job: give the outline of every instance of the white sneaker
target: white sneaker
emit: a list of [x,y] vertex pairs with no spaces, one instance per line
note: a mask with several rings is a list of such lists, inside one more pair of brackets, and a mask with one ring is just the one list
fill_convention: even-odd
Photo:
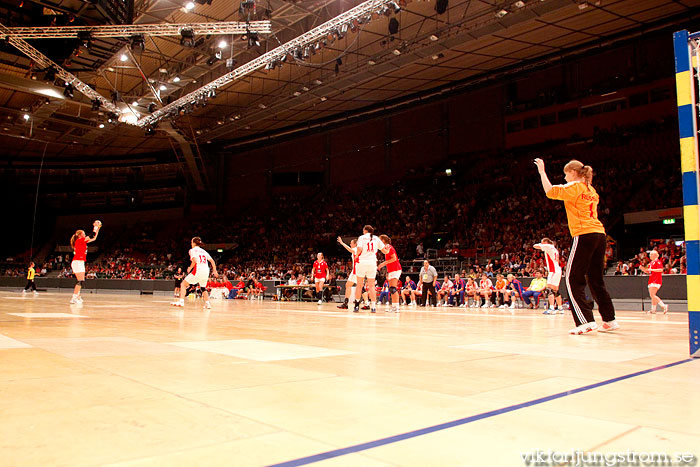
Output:
[[585,323],[570,330],[568,334],[577,335],[581,335],[598,329],[597,323],[593,322],[589,322],[591,323]]
[[614,331],[619,329],[620,327],[616,320],[613,320],[608,322],[604,322],[599,330],[599,332],[609,332]]
[[22,291],[22,295],[26,295],[27,292],[24,288]]
[[502,309],[506,308],[506,307],[505,303],[504,305],[501,305],[497,308]]
[[669,307],[669,305],[665,304],[663,307],[663,314],[667,314]]
[[515,307],[515,302],[512,302],[510,306],[511,309],[514,309]]
[[184,300],[176,300],[176,301],[169,303],[173,306],[180,307],[184,307]]
[[322,304],[322,300],[318,300],[317,304],[321,305]]
[[36,296],[40,294],[36,291],[33,292],[33,294]]
[[485,302],[484,304],[479,307],[482,308],[486,308],[487,306],[487,305]]
[[211,305],[209,301],[207,301],[206,303],[205,301],[204,308],[207,309],[211,309]]
[[79,303],[79,300],[78,302],[77,297],[73,296],[70,301],[69,303],[71,304],[75,304]]

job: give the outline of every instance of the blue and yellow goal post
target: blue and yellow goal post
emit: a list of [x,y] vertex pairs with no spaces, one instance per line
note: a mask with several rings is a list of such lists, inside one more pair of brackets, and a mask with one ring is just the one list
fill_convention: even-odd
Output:
[[700,357],[700,213],[698,206],[699,196],[698,128],[698,85],[699,81],[698,70],[700,50],[700,32],[692,33],[685,30],[674,33],[674,47],[681,160],[684,222],[687,268],[687,288],[690,356]]

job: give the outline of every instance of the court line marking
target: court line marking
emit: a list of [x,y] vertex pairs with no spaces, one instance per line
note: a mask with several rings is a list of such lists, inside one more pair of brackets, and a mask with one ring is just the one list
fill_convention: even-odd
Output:
[[292,467],[306,465],[324,460],[364,451],[374,448],[459,426],[480,420],[489,418],[547,402],[632,378],[697,360],[693,358],[678,361],[595,383],[514,405],[451,421],[404,433],[380,439],[325,452],[288,461],[269,465],[268,467]]

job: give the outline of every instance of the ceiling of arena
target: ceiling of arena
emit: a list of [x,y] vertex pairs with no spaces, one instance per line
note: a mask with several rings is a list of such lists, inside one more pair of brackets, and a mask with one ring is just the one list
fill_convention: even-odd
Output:
[[[463,83],[568,51],[660,27],[698,13],[699,0],[525,0],[521,2],[494,0],[449,0],[445,13],[436,13],[436,1],[411,0],[396,15],[376,17],[357,33],[349,32],[308,58],[270,70],[261,69],[220,89],[204,105],[171,121],[176,131],[191,143],[238,141],[367,108],[453,83]],[[174,100],[229,72],[226,59],[233,57],[238,67],[361,3],[357,0],[257,0],[253,19],[271,21],[273,34],[260,37],[260,46],[249,47],[240,37],[218,36],[199,38],[196,48],[182,47],[179,37],[146,37],[144,50],[123,62],[120,57],[129,43],[129,38],[99,38],[75,55],[78,39],[38,39],[27,41],[108,99],[117,90],[122,101],[145,115],[154,98],[150,85],[161,88],[163,101]],[[48,83],[45,71],[34,67],[31,60],[5,42],[0,43],[0,141],[4,160],[35,160],[45,151],[54,157],[133,158],[139,154],[174,150],[173,129],[147,136],[142,129],[125,123],[111,124],[105,111],[93,111],[90,100],[76,91],[73,99],[63,96],[63,82]],[[0,0],[0,21],[4,26],[93,25],[111,24],[97,7],[103,0]],[[135,0],[133,24],[192,23],[242,20],[239,0],[201,0],[190,11],[183,8],[188,0]],[[390,18],[399,20],[399,32],[389,34]],[[227,47],[217,48],[223,38]],[[214,59],[220,49],[221,59]]]

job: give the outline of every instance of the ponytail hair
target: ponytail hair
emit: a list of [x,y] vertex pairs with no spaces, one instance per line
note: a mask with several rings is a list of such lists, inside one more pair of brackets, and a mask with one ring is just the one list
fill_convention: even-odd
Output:
[[73,235],[70,240],[70,244],[73,249],[75,248],[75,243],[78,238],[80,238],[80,234],[83,233],[84,235],[84,231],[82,230],[77,230]]
[[193,237],[191,241],[193,243],[198,247],[200,247],[204,246],[204,244],[201,238],[197,236],[195,237]]
[[371,240],[374,230],[374,228],[370,225],[365,225],[363,228],[363,230],[370,234],[370,238]]
[[547,237],[546,237],[541,240],[541,243],[548,244],[554,244],[554,242],[550,239]]
[[389,236],[382,234],[384,235],[380,235],[379,237],[384,244],[391,245],[391,240]]
[[580,178],[589,186],[591,185],[592,181],[593,174],[593,170],[591,166],[585,165],[577,160],[572,160],[566,164],[564,168],[564,172],[573,172]]

